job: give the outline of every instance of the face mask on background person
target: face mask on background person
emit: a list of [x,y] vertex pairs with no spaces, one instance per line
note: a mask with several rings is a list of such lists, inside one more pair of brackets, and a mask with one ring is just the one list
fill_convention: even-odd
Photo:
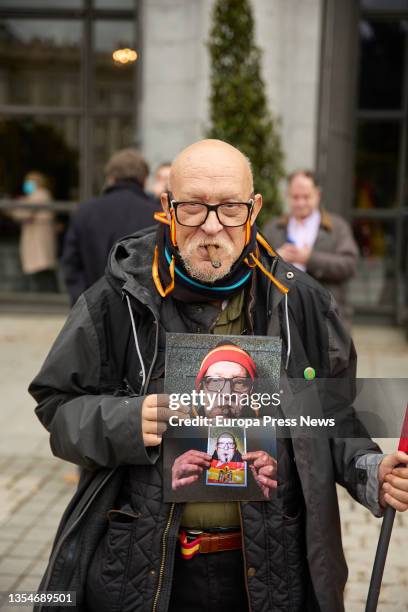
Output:
[[36,191],[37,187],[36,182],[32,180],[25,180],[23,184],[23,193],[26,195],[30,195],[34,193]]

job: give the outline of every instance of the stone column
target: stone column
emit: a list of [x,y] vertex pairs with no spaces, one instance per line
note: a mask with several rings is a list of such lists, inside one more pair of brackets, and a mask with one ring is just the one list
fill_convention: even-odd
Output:
[[289,172],[298,167],[309,167],[313,169],[316,163],[318,105],[321,33],[322,0],[255,0],[253,4],[256,23],[257,41],[263,51],[262,71],[272,112],[281,119],[281,131],[286,170]]
[[318,134],[319,140],[317,168],[322,181],[324,201],[326,207],[330,210],[348,216],[351,209],[353,190],[354,142],[354,120],[358,49],[358,4],[353,0],[343,0],[339,3],[335,0],[324,0],[324,7],[321,73],[319,126]]
[[142,150],[154,168],[162,161],[171,160],[186,145],[203,137],[207,124],[209,87],[208,80],[208,54],[205,44],[208,39],[208,32],[212,0],[149,0],[143,2],[142,17],[143,46],[140,51],[141,87],[141,98],[139,122]]

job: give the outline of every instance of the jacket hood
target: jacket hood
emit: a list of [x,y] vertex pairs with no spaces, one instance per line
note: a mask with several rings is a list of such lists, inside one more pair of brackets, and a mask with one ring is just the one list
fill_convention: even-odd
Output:
[[121,293],[127,291],[133,294],[137,293],[139,299],[144,292],[145,299],[140,301],[145,302],[148,296],[147,291],[158,305],[161,299],[155,287],[152,276],[152,264],[155,244],[156,242],[156,226],[152,226],[120,239],[112,248],[110,252],[105,273],[110,284],[117,292]]

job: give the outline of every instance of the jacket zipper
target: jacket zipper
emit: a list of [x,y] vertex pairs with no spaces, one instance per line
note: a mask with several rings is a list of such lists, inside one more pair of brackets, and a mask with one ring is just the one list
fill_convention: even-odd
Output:
[[162,587],[165,565],[167,549],[167,539],[169,530],[171,525],[176,504],[172,503],[170,510],[169,517],[165,529],[163,533],[162,544],[162,554],[159,572],[159,577],[158,582],[157,589],[153,603],[152,612],[157,612],[157,606],[161,591]]
[[243,521],[241,508],[241,504],[242,503],[238,502],[239,514],[240,518],[242,545],[242,549],[244,569],[244,579],[247,596],[248,604],[248,612],[252,612],[252,610],[250,600],[249,590],[247,578],[246,557],[245,551],[244,538]]
[[[163,583],[166,556],[167,552],[167,540],[168,534],[172,521],[175,508],[175,503],[172,503],[170,510],[169,517],[162,538],[162,553],[157,588],[152,607],[152,612],[156,612],[159,599]],[[159,322],[154,312],[148,307],[154,318],[154,323],[156,327],[154,353],[151,365],[147,374],[144,386],[141,390],[141,395],[147,392],[154,365],[156,361],[158,352],[159,328]],[[122,291],[122,295],[126,296],[126,291]],[[131,292],[127,292],[135,299]]]

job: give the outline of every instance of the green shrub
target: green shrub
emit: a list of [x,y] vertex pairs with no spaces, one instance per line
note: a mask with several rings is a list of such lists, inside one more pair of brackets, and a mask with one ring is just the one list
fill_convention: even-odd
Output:
[[213,19],[208,46],[210,53],[211,66],[210,127],[208,137],[221,139],[237,147],[251,160],[254,175],[255,191],[261,193],[264,199],[263,218],[280,211],[279,181],[284,177],[283,156],[279,131],[279,123],[268,110],[264,83],[260,73],[261,52],[254,42],[254,23],[250,2],[246,0],[215,0]]

